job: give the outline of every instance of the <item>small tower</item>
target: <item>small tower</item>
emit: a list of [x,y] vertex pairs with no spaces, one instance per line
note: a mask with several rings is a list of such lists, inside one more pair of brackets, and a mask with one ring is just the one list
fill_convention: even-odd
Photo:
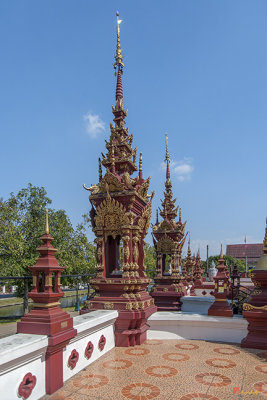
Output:
[[[129,133],[125,125],[125,120],[127,113],[124,108],[123,99],[122,74],[124,66],[120,43],[120,24],[119,15],[117,12],[117,44],[114,67],[117,78],[115,100],[115,107],[112,107],[114,125],[110,125],[110,137],[106,144],[107,153],[102,155],[99,168],[99,183],[88,188],[84,187],[91,192],[89,198],[92,208],[90,213],[93,230],[96,237],[95,242],[97,246],[97,253],[96,277],[90,282],[95,290],[95,295],[87,301],[81,313],[99,309],[115,309],[120,312],[115,324],[115,345],[125,347],[142,344],[146,339],[147,326],[147,318],[156,311],[153,300],[145,290],[151,281],[146,275],[144,261],[144,239],[148,231],[151,214],[151,203],[154,194],[148,195],[150,177],[144,180],[142,169],[142,157],[140,153],[139,166],[139,172],[136,177],[132,176],[137,170],[136,162],[137,150],[132,148],[133,135]],[[102,165],[107,170],[102,176]]]
[[183,278],[179,272],[179,267],[181,263],[181,256],[182,250],[187,234],[185,236],[185,228],[186,222],[182,224],[181,217],[181,208],[179,214],[179,222],[175,220],[178,214],[178,207],[175,206],[176,199],[173,199],[172,186],[170,175],[170,159],[168,147],[168,139],[166,134],[166,153],[165,157],[166,167],[166,176],[164,196],[162,203],[162,209],[159,214],[163,219],[160,223],[158,220],[158,213],[156,223],[153,227],[153,236],[157,257],[157,274],[154,279],[155,283],[152,294],[159,311],[168,310],[180,310],[180,303],[179,298],[183,296],[186,292],[186,288],[182,282]]
[[46,356],[46,393],[51,394],[63,386],[63,350],[72,338],[76,336],[77,332],[73,327],[73,320],[68,313],[61,309],[59,301],[64,295],[60,287],[60,276],[65,267],[60,267],[55,256],[57,251],[51,243],[53,239],[49,232],[48,213],[46,209],[46,225],[45,234],[40,238],[43,242],[41,246],[37,249],[40,255],[35,265],[29,268],[33,276],[32,289],[28,296],[34,301],[32,310],[17,323],[17,333],[27,333],[43,335],[48,335],[48,346]]
[[247,303],[243,304],[243,315],[247,320],[249,324],[248,327],[248,334],[241,343],[241,347],[255,348],[267,350],[267,275],[267,217],[266,220],[266,224],[264,241],[263,254],[257,263],[255,270],[250,275],[255,287]]
[[194,283],[194,287],[197,288],[202,288],[203,280],[203,275],[202,262],[200,256],[200,250],[199,248],[195,262],[194,269],[193,277]]
[[215,286],[214,293],[215,301],[211,306],[208,311],[208,315],[216,316],[233,317],[233,312],[227,301],[227,297],[229,293],[229,279],[226,273],[226,270],[224,262],[222,244],[221,246],[221,252],[219,260],[219,264],[217,267],[218,272],[214,278]]

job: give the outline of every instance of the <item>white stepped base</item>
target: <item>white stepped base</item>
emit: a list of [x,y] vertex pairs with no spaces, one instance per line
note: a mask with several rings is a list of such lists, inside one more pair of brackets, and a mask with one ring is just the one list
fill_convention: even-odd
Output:
[[214,341],[236,343],[241,343],[242,339],[247,335],[247,330],[248,322],[241,316],[235,316],[232,318],[203,315],[193,313],[173,312],[155,312],[148,320],[150,327],[147,336],[148,339],[189,339]]

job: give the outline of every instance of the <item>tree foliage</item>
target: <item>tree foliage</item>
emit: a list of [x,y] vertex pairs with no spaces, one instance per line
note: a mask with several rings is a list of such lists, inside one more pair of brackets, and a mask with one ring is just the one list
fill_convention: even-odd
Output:
[[[0,198],[0,276],[17,276],[28,275],[29,271],[27,267],[35,264],[39,254],[35,249],[41,244],[40,237],[44,234],[45,224],[45,209],[53,202],[47,196],[46,190],[42,187],[37,187],[30,184],[25,188],[20,190],[17,194],[11,193],[10,197],[5,201]],[[89,242],[86,235],[86,221],[80,224],[74,229],[69,219],[64,210],[59,210],[49,209],[49,218],[50,234],[54,239],[52,243],[54,247],[58,249],[56,256],[60,266],[66,266],[64,274],[73,274],[92,273],[95,263],[95,246]]]
[[154,246],[151,245],[147,243],[145,243],[145,263],[147,275],[151,278],[154,278],[156,275],[156,252]]
[[[226,255],[224,255],[224,264],[227,264],[229,270],[232,270],[234,265],[237,265],[239,273],[240,272],[244,272],[245,270],[245,262],[244,260],[240,260],[230,256]],[[209,268],[214,260],[215,265],[217,266],[219,262],[220,255],[216,255],[218,256],[211,256],[208,258],[209,262]],[[204,261],[202,266],[205,270],[206,272],[207,263],[208,262]]]

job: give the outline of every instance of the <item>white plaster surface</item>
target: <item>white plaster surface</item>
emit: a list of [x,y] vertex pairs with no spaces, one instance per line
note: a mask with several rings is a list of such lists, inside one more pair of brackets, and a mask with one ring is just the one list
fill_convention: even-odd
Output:
[[208,310],[215,300],[214,296],[205,296],[201,295],[199,296],[184,296],[180,299],[182,303],[181,310],[183,312],[188,312],[207,315],[208,314]]
[[0,396],[1,400],[12,400],[21,399],[18,395],[18,389],[21,382],[25,375],[30,372],[32,375],[36,376],[37,381],[29,400],[37,400],[45,395],[45,354],[48,343],[47,336],[42,335],[18,334],[0,339]]
[[[63,377],[64,381],[73,376],[99,358],[110,350],[115,347],[114,326],[115,321],[118,315],[118,311],[99,310],[78,316],[73,318],[74,326],[78,333],[76,337],[72,339],[70,343],[67,346],[63,353]],[[68,360],[73,348],[79,353],[79,359],[74,369],[70,369],[68,366]],[[90,340],[94,346],[94,350],[89,360],[85,356],[85,348]],[[107,340],[104,348],[101,352],[98,346],[99,339],[103,334]]]
[[247,335],[247,330],[248,322],[243,317],[235,316],[232,318],[203,315],[191,313],[175,312],[164,312],[155,312],[148,320],[150,327],[148,331],[148,339],[188,339],[205,340],[238,343]]

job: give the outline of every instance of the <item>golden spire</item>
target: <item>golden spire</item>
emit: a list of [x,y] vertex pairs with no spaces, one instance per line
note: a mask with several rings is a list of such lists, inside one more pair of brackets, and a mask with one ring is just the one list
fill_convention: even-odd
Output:
[[142,165],[143,167],[142,162],[142,152],[140,152],[139,165],[139,171],[142,171]]
[[115,161],[114,150],[114,146],[112,143],[111,148],[111,166],[112,172],[115,172]]
[[220,259],[223,259],[223,246],[221,243],[221,248]]
[[45,234],[48,235],[49,235],[49,229],[48,214],[48,209],[46,209],[46,219]]
[[99,165],[99,183],[102,179],[102,169],[101,160],[99,157],[98,161]]
[[168,136],[166,132],[165,136],[166,144],[166,152],[165,161],[170,162],[170,159],[168,147]]
[[191,244],[190,239],[190,235],[189,233],[188,247],[188,253],[187,251],[188,258],[191,258],[191,251],[190,242]]
[[181,207],[179,210],[179,222],[181,222]]
[[140,152],[139,165],[139,180],[142,180],[143,179],[142,170],[143,165],[142,162],[142,152]]
[[244,240],[245,246],[247,242],[246,234]]
[[[116,14],[117,18],[117,41],[116,54],[114,55],[115,61],[114,65],[113,63],[115,70],[117,66],[118,66],[120,70],[122,70],[124,66],[120,43],[120,23],[123,21],[119,19],[119,14],[118,10]],[[116,76],[116,71],[115,74]]]

